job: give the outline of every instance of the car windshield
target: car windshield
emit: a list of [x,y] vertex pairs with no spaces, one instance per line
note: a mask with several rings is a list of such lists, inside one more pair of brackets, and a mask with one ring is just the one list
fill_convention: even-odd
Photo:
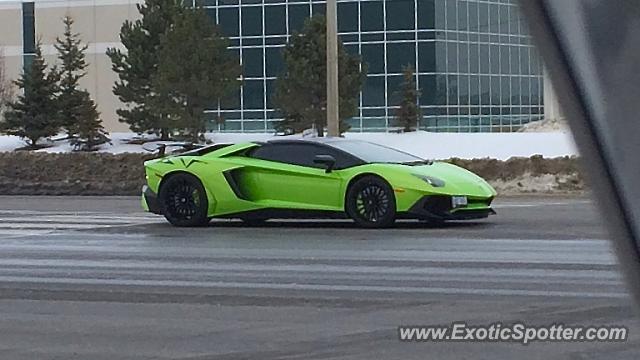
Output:
[[408,153],[384,146],[364,141],[350,141],[339,141],[331,142],[329,145],[349,153],[359,158],[368,163],[427,163],[429,161]]

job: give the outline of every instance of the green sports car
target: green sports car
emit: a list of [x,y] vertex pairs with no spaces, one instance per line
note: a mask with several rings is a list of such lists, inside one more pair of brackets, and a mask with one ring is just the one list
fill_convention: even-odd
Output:
[[480,177],[462,168],[443,162],[435,162],[387,147],[363,141],[334,138],[292,140],[288,139],[207,146],[177,155],[159,158],[145,162],[147,184],[143,188],[142,204],[145,210],[162,215],[174,226],[202,226],[213,218],[238,218],[249,223],[258,223],[274,218],[351,218],[361,227],[375,228],[391,226],[399,217],[431,221],[462,220],[485,218],[494,213],[490,206],[497,192]]

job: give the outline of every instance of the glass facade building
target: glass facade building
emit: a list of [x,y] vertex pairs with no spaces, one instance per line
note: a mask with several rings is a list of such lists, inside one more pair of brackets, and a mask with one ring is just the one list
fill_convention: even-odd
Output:
[[[430,131],[467,132],[496,132],[517,130],[521,125],[543,118],[543,84],[542,67],[514,0],[338,0],[338,35],[348,51],[361,56],[368,65],[367,79],[360,96],[360,113],[350,121],[353,131],[384,131],[392,127],[404,66],[411,65],[416,69],[416,81],[421,91],[419,102],[424,114],[419,128]],[[271,131],[280,117],[272,102],[275,80],[283,69],[282,50],[292,34],[301,30],[306,17],[325,13],[325,1],[305,0],[198,0],[231,41],[231,51],[235,51],[242,62],[244,76],[242,90],[231,99],[209,109],[212,130],[254,132]],[[226,120],[221,124],[214,122],[218,116]]]

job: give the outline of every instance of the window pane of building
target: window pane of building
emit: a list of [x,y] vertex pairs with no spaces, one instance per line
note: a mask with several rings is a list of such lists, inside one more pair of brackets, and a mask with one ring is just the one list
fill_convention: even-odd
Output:
[[266,83],[267,107],[270,108],[275,108],[274,97],[274,96],[276,92],[276,81],[274,80],[267,80]]
[[283,47],[268,47],[265,49],[266,55],[266,77],[275,77],[281,75],[284,69],[283,57],[282,56]]
[[434,0],[417,0],[417,4],[418,6],[417,11],[418,29],[435,29],[435,5]]
[[221,27],[224,34],[228,36],[239,36],[239,8],[219,8],[219,24]]
[[447,53],[447,67],[446,67],[448,72],[454,72],[452,73],[458,72],[458,62],[459,60],[457,43],[453,42],[448,42],[447,45],[446,49]]
[[[446,0],[445,7],[446,15],[446,30],[458,31],[457,16],[457,0]],[[455,34],[447,34],[453,36]]]
[[[458,105],[458,76],[456,75],[451,75],[447,76],[447,95],[448,101],[447,105]],[[451,114],[451,110],[455,110],[450,108],[449,114],[450,112]],[[457,108],[455,113],[457,114]]]
[[391,43],[387,45],[387,61],[388,59],[387,69],[388,73],[402,73],[404,66],[411,66],[415,69],[415,43],[402,42],[404,43]]
[[481,101],[481,105],[490,105],[490,77],[486,75],[482,75],[484,76],[480,76],[480,81]]
[[436,81],[436,75],[423,75],[419,77],[421,94],[420,99],[420,106],[429,106],[436,105],[437,86]]
[[457,4],[457,31],[467,32],[468,31],[468,2],[464,1],[459,1]]
[[489,7],[488,3],[484,2],[478,2],[478,18],[479,16],[478,24],[478,28],[480,33],[488,33],[489,31]]
[[263,59],[262,48],[245,48],[243,51],[243,72],[245,77],[263,77]]
[[254,6],[250,7],[247,6],[242,8],[242,36],[255,36],[263,34],[262,23],[262,7],[258,6]]
[[512,6],[500,5],[498,6],[499,10],[499,33],[504,34],[509,34],[510,18],[509,14],[509,10]]
[[358,31],[358,2],[341,2],[337,4],[338,6],[338,32],[354,32]]
[[369,2],[361,2],[361,31],[384,31],[383,3],[380,1],[371,1]]
[[509,46],[510,68],[510,73],[513,74],[520,74],[520,73],[519,64],[520,66],[519,53],[518,48],[515,46]]
[[314,3],[312,6],[312,16],[319,15],[325,15],[326,13],[326,7],[325,3]]
[[472,75],[469,79],[470,87],[470,104],[473,105],[479,105],[480,103],[481,94],[480,89],[480,77],[476,75]]
[[276,6],[265,6],[264,13],[265,11],[265,35],[275,35],[286,34],[286,5],[278,5]]
[[442,41],[438,41],[435,43],[436,57],[436,72],[440,72],[445,73],[447,72],[447,48],[446,50],[447,43]]
[[432,42],[420,42],[418,45],[418,68],[420,72],[432,72],[436,71],[436,55],[435,42],[431,41]]
[[386,20],[387,30],[407,30],[415,28],[415,15],[414,0],[393,0],[386,2]]
[[[470,89],[469,76],[465,75],[460,75],[458,78],[458,101],[459,105],[470,105],[469,97]],[[468,114],[468,111],[463,112]]]
[[458,67],[460,73],[468,73],[470,68],[470,61],[469,63],[470,57],[470,50],[469,45],[465,43],[457,43],[458,49]]
[[496,76],[491,76],[490,79],[490,90],[491,102],[490,100],[491,105],[499,105],[500,103],[501,98],[500,89],[500,77]]
[[446,0],[434,0],[434,9],[435,25],[435,29],[438,30],[444,30],[446,29],[445,25],[446,21],[446,11],[445,4]]
[[388,106],[398,106],[402,98],[402,90],[403,76],[399,75],[391,76],[387,77],[388,97]]
[[243,83],[243,89],[244,109],[260,109],[264,107],[264,84],[262,80],[248,80]]
[[368,64],[368,70],[367,68],[369,74],[383,74],[385,70],[384,63],[384,44],[363,44],[361,48],[362,56],[362,60]]
[[369,76],[366,80],[363,91],[363,106],[385,106],[385,81],[384,77],[380,76],[376,77]]
[[499,24],[500,20],[499,15],[499,9],[500,5],[498,4],[489,4],[489,32],[493,34],[498,34],[499,32]]
[[520,105],[521,103],[521,98],[520,79],[517,77],[511,77],[510,82],[511,80],[511,87],[510,100],[512,105]]
[[301,4],[292,4],[288,6],[289,28],[289,33],[293,33],[301,30],[303,26],[305,21],[310,15],[310,9],[309,5]]

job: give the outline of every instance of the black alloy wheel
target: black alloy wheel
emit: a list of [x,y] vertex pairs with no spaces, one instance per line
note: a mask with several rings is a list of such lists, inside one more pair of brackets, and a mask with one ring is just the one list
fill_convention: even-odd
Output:
[[346,210],[348,214],[358,225],[369,228],[378,228],[389,227],[395,222],[396,210],[395,196],[392,189],[386,181],[376,176],[365,176],[354,183],[348,190],[346,201]]
[[185,227],[189,227],[202,226],[207,224],[209,220],[207,216],[208,204],[206,193],[204,188],[199,180],[193,176],[188,174],[176,174],[167,179],[162,185],[160,191],[159,196],[165,218],[174,226]]

